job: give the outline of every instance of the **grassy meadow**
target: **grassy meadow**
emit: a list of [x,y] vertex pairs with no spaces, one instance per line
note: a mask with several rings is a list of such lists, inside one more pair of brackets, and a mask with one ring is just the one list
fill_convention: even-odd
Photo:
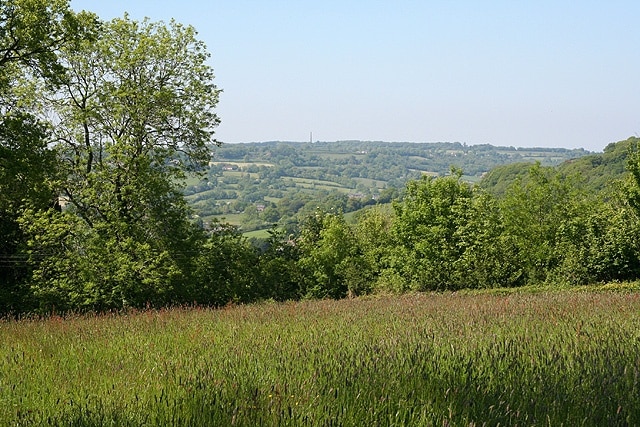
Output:
[[0,425],[117,426],[248,426],[265,425],[338,426],[409,425],[414,426],[531,425],[640,425],[640,292],[551,292],[500,294],[417,294],[348,300],[258,304],[220,309],[172,309],[108,315],[91,315],[0,321]]

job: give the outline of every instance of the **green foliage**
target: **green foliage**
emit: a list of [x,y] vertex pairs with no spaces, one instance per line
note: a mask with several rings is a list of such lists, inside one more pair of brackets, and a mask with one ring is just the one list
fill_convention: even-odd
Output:
[[630,173],[625,182],[622,189],[631,207],[638,213],[640,213],[640,155],[639,140],[635,139],[628,145],[627,150],[628,157],[627,168]]
[[57,52],[62,46],[71,42],[80,34],[80,20],[69,8],[69,0],[5,0],[0,7],[0,73],[0,92],[4,92],[11,83],[6,73],[7,69],[16,64],[28,68],[28,72],[38,77],[43,77],[50,81],[56,81],[63,69],[58,61]]
[[257,284],[258,262],[258,254],[256,249],[239,233],[235,227],[224,224],[216,224],[210,236],[195,256],[194,271],[190,284],[185,290],[185,295],[180,299],[184,301],[204,305],[221,306],[230,303],[244,303],[254,301],[261,297]]
[[359,267],[357,249],[352,231],[346,223],[342,214],[325,213],[318,211],[315,215],[309,216],[301,228],[301,233],[298,243],[300,247],[301,254],[299,262],[306,278],[305,289],[305,296],[316,298],[341,298],[347,295],[348,287],[348,280],[360,271]]
[[41,312],[73,310],[106,310],[130,307],[161,306],[171,300],[172,288],[180,276],[180,270],[168,252],[141,241],[126,232],[126,226],[114,233],[113,226],[90,227],[76,215],[51,211],[27,211],[20,217],[21,224],[28,236],[28,247],[29,261],[33,270],[30,280],[33,297],[37,300]]
[[26,311],[31,308],[29,302],[30,293],[26,281],[30,273],[28,266],[26,262],[27,256],[23,252],[21,247],[26,239],[17,221],[18,214],[0,210],[0,313],[3,315],[10,313],[14,314]]
[[[573,158],[569,158],[557,165],[557,171],[563,177],[571,179],[579,178],[575,183],[588,192],[599,192],[611,190],[612,183],[624,177],[627,171],[626,165],[629,149],[638,142],[638,138],[632,137],[626,140],[607,145],[602,153],[590,154]],[[521,179],[524,185],[532,163],[513,163],[495,167],[484,176],[480,182],[482,188],[497,196],[502,197],[507,191],[509,187],[517,179]]]
[[49,124],[37,116],[35,108],[38,98],[25,87],[40,86],[55,87],[61,80],[63,68],[58,59],[59,50],[85,36],[82,24],[87,17],[83,14],[77,15],[71,12],[67,0],[8,0],[0,3],[0,218],[2,232],[0,239],[0,312],[28,310],[28,290],[25,282],[29,273],[26,262],[26,255],[22,252],[25,242],[25,236],[18,223],[20,211],[27,206],[39,209],[45,209],[57,203],[55,191],[58,167],[55,161],[55,156],[49,147]]
[[580,213],[563,222],[559,229],[560,241],[556,250],[562,255],[560,265],[553,271],[550,280],[553,283],[577,285],[634,280],[640,276],[640,229],[637,214],[626,206],[616,203],[606,203],[594,198],[587,203],[581,203]]
[[635,187],[629,180],[624,194],[609,192],[600,196],[589,192],[578,178],[571,178],[553,169],[536,164],[521,178],[517,178],[499,199],[460,181],[460,175],[443,178],[426,178],[408,184],[405,199],[395,204],[396,214],[393,229],[393,249],[385,255],[386,270],[380,275],[392,285],[386,287],[401,290],[449,289],[520,286],[547,283],[576,285],[637,278],[640,271],[640,253],[638,245],[638,213],[628,206]]
[[177,180],[183,178],[185,169],[202,167],[210,158],[209,143],[218,119],[213,110],[217,103],[219,91],[212,82],[213,73],[205,63],[208,55],[202,43],[195,39],[195,30],[173,22],[169,25],[132,21],[126,16],[101,25],[99,38],[64,51],[61,57],[68,70],[63,88],[56,98],[64,100],[50,105],[57,114],[56,136],[60,142],[59,148],[68,166],[64,194],[87,221],[111,220],[109,216],[128,217],[134,222],[147,214],[138,201],[154,199],[162,204],[164,195],[172,192]]
[[548,272],[556,267],[561,255],[557,250],[558,238],[558,228],[566,221],[570,221],[578,212],[571,210],[574,187],[569,182],[561,179],[552,168],[543,168],[539,164],[531,167],[526,184],[518,180],[511,186],[502,202],[501,208],[504,216],[505,226],[505,231],[508,235],[513,237],[517,256],[512,262],[522,265],[526,275],[526,282],[531,283],[546,281]]
[[[339,298],[372,293],[526,286],[553,283],[572,286],[605,281],[634,280],[640,276],[640,162],[637,137],[609,145],[601,155],[577,150],[474,146],[457,143],[418,144],[347,141],[332,143],[270,143],[228,146],[218,152],[219,162],[210,162],[219,93],[205,47],[192,27],[123,18],[101,23],[94,14],[70,12],[67,1],[11,0],[0,4],[0,290],[0,312],[68,310],[104,310],[189,303],[215,306],[266,299]],[[273,225],[268,237],[256,246],[238,231],[265,230]],[[472,182],[496,165],[514,163],[489,172],[476,188],[463,180],[462,166]],[[216,221],[221,215],[242,224],[242,228]],[[569,157],[578,157],[554,169],[549,166]]]
[[0,125],[0,192],[3,196],[0,200],[0,211],[16,211],[26,202],[39,206],[46,206],[52,203],[53,191],[50,185],[50,180],[54,178],[56,169],[54,153],[47,148],[48,129],[46,125],[28,114],[20,112],[14,112],[5,114]]
[[527,178],[529,170],[533,164],[529,163],[522,163],[517,163],[502,165],[496,167],[492,169],[484,176],[479,183],[479,186],[488,192],[498,197],[502,197],[513,183],[518,180],[522,180]]
[[404,201],[395,204],[396,216],[393,230],[394,239],[397,244],[396,252],[388,259],[396,281],[401,278],[409,289],[428,290],[516,286],[523,284],[523,268],[513,257],[518,252],[515,237],[506,232],[503,213],[495,198],[476,189],[461,181],[461,173],[443,178],[427,178],[408,184]]
[[526,273],[526,283],[554,282],[574,285],[615,280],[626,280],[637,277],[639,260],[638,241],[638,218],[626,205],[625,195],[605,193],[599,195],[589,192],[581,182],[565,177],[559,172],[537,166],[531,169],[527,184],[515,183],[502,202],[505,221],[505,232],[515,240],[518,258],[513,261],[520,263]]
[[461,174],[452,176],[440,178],[424,177],[420,181],[408,182],[404,201],[394,204],[396,218],[394,225],[394,235],[406,260],[399,267],[410,288],[416,290],[440,290],[461,287],[456,277],[455,262],[462,256],[464,243],[456,231],[466,222],[470,212],[473,193],[471,187],[460,180]]
[[258,281],[260,282],[262,290],[262,297],[278,301],[293,300],[298,299],[304,296],[301,287],[303,279],[299,261],[301,255],[299,246],[292,235],[287,235],[285,230],[274,227],[269,230],[269,237],[266,243],[266,249],[259,255],[259,271]]
[[455,232],[455,237],[462,251],[460,257],[453,261],[455,273],[455,281],[460,287],[471,288],[510,287],[524,285],[524,271],[522,265],[518,263],[516,255],[518,251],[516,238],[506,231],[506,226],[503,212],[498,201],[493,197],[485,193],[476,191],[473,196],[466,219],[460,224]]
[[189,222],[190,211],[178,189],[186,171],[198,169],[209,162],[213,130],[219,121],[214,111],[220,91],[215,87],[205,45],[195,38],[195,30],[172,21],[168,24],[133,21],[126,17],[103,23],[90,13],[73,14],[65,1],[11,0],[0,5],[0,180],[0,217],[5,234],[0,242],[0,276],[5,279],[0,295],[4,311],[36,307],[40,310],[102,310],[174,303],[188,297],[187,286],[193,276],[195,255],[205,240],[204,234]]
[[[358,216],[352,228],[361,257],[360,264],[360,269],[352,278],[359,288],[357,295],[374,291],[398,291],[388,277],[390,262],[395,244],[393,240],[392,230],[394,218],[393,213],[381,207],[376,207],[366,210]],[[349,283],[350,289],[355,287],[354,283]]]
[[607,145],[602,154],[593,154],[569,161],[565,162],[558,166],[558,172],[565,176],[573,176],[578,175],[581,179],[581,184],[586,191],[595,192],[601,192],[607,190],[612,190],[611,185],[618,180],[623,179],[627,173],[627,169],[629,150],[638,143],[639,139],[635,137],[631,137],[626,140],[613,143]]
[[67,203],[65,215],[54,212],[29,211],[21,221],[28,235],[33,271],[33,294],[45,311],[55,306],[61,309],[101,310],[128,307],[157,306],[177,301],[188,295],[184,290],[193,268],[193,255],[204,238],[188,221],[189,212],[176,184],[190,167],[200,167],[209,160],[209,143],[218,119],[213,112],[219,92],[212,83],[213,74],[206,62],[208,55],[203,44],[195,39],[195,29],[172,22],[168,25],[133,21],[126,17],[96,25],[95,37],[62,47],[57,54],[66,76],[44,98],[53,100],[47,107],[56,114],[54,134],[61,169],[59,186]]
[[55,177],[55,165],[53,152],[46,148],[47,127],[28,114],[20,112],[11,112],[0,118],[0,298],[0,313],[25,310],[29,308],[26,299],[29,294],[26,283],[29,273],[25,255],[22,251],[25,241],[25,236],[19,225],[18,221],[21,209],[26,205],[44,209],[55,203],[51,182]]

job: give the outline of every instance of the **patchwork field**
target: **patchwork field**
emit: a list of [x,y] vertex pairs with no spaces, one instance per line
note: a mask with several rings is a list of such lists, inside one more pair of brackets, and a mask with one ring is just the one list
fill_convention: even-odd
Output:
[[[419,179],[422,175],[443,176],[450,174],[452,165],[464,172],[464,182],[478,183],[486,173],[498,166],[517,163],[524,172],[531,166],[521,163],[538,161],[543,165],[554,165],[590,154],[582,149],[572,150],[557,148],[533,148],[525,150],[512,147],[494,147],[489,145],[469,146],[459,143],[415,143],[362,141],[306,142],[271,141],[260,143],[224,144],[213,149],[213,159],[199,177],[192,173],[184,183],[183,190],[191,207],[205,222],[228,213],[249,213],[233,224],[248,230],[270,227],[273,223],[292,224],[304,220],[304,216],[316,209],[352,212],[381,199],[387,201],[392,197],[397,197],[408,181]],[[266,213],[254,212],[258,205],[273,204]],[[305,205],[314,205],[300,212],[300,206],[291,200],[301,201]]]
[[0,329],[0,425],[118,426],[287,425],[361,426],[366,425],[458,426],[481,425],[638,425],[640,421],[640,292],[609,292],[597,293],[555,292],[505,295],[419,294],[336,301],[321,301],[279,304],[271,303],[221,309],[178,309],[121,314],[1,322]]

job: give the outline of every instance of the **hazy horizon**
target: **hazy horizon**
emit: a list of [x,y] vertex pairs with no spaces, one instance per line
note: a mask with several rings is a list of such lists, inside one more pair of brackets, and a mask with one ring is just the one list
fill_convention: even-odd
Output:
[[217,111],[222,121],[215,135],[222,142],[307,141],[312,131],[314,140],[371,140],[407,142],[463,142],[470,145],[489,144],[497,146],[585,148],[590,151],[602,151],[607,144],[640,134],[640,115],[636,113],[640,84],[636,71],[640,68],[640,33],[635,29],[640,19],[640,2],[626,1],[594,2],[544,1],[527,3],[500,1],[362,1],[289,2],[272,0],[202,1],[109,1],[71,0],[74,10],[91,10],[107,21],[128,12],[133,19],[171,20],[194,26],[212,54],[210,62],[216,73],[216,83],[223,91]]
[[[275,140],[238,141],[224,142],[224,144],[259,144],[280,142],[285,143],[301,144],[308,143],[332,143],[351,142],[374,143],[405,144],[462,144],[471,147],[471,146],[490,145],[497,148],[500,147],[520,149],[524,150],[529,149],[543,149],[547,148],[556,149],[565,149],[569,150],[578,149],[583,149],[586,151],[597,153],[598,152],[602,152],[604,148],[597,150],[589,150],[583,147],[540,146],[525,146],[499,145],[488,143],[468,143],[461,141],[398,141],[376,140],[348,139],[326,140],[319,140],[315,139],[311,140],[287,140],[277,139]],[[612,143],[623,141],[612,141]]]

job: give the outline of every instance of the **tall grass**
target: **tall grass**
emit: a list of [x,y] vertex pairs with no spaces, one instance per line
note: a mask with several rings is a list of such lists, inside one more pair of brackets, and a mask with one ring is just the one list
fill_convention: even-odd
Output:
[[640,425],[640,293],[584,293],[558,292],[537,294],[491,295],[424,294],[353,300],[254,305],[221,310],[179,309],[111,315],[0,322],[0,425],[118,426],[287,425],[355,426],[370,425]]

